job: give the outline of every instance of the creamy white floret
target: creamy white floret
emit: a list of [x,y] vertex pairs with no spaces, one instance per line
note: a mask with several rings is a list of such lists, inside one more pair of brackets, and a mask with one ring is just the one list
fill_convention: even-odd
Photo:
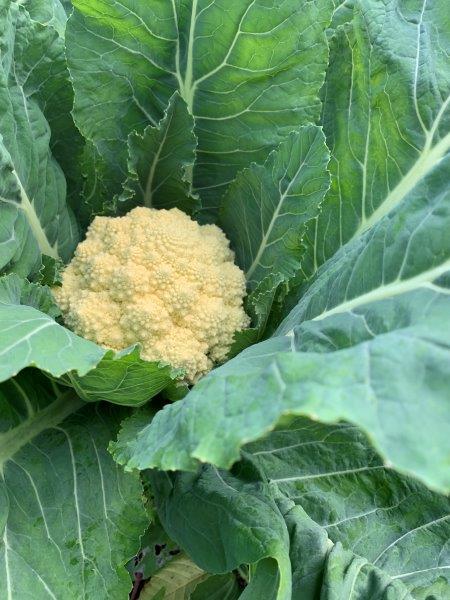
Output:
[[232,343],[234,332],[248,326],[250,320],[243,310],[243,298],[245,294],[245,276],[234,263],[234,255],[223,232],[216,225],[200,225],[178,209],[162,210],[138,207],[122,217],[96,217],[90,227],[85,240],[79,244],[73,259],[64,271],[62,286],[53,290],[61,308],[66,324],[78,334],[116,351],[137,342],[141,344],[143,359],[161,361],[186,370],[186,380],[193,382],[211,369],[214,363],[225,358]]

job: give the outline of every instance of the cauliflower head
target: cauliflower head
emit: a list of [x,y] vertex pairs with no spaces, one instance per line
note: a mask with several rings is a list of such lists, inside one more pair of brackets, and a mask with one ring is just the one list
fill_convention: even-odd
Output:
[[67,325],[78,334],[108,348],[119,350],[135,343],[141,343],[143,360],[160,361],[185,370],[187,381],[193,382],[210,370],[215,362],[225,359],[233,340],[234,332],[248,326],[250,320],[243,310],[243,298],[245,294],[245,280],[243,272],[234,264],[234,255],[223,232],[216,225],[200,225],[178,209],[160,210],[138,207],[122,217],[96,217],[88,230],[86,239],[78,245],[74,257],[63,273],[62,286],[53,290]]

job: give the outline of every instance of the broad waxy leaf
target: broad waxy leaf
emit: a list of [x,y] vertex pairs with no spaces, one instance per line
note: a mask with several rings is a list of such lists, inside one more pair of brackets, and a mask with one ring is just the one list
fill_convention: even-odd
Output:
[[130,588],[130,579],[123,565],[139,546],[139,537],[146,525],[146,516],[143,508],[141,485],[137,474],[124,474],[112,461],[105,449],[110,436],[114,434],[124,410],[105,406],[83,408],[83,402],[71,392],[61,394],[60,390],[36,371],[28,371],[0,386],[0,597],[5,598],[32,598],[36,600],[67,598],[90,598],[119,599],[127,596]]
[[[426,291],[405,295],[402,302],[384,301],[350,314],[340,315],[318,322],[307,322],[297,330],[295,336],[277,337],[251,348],[200,382],[181,404],[167,407],[130,444],[130,467],[149,467],[194,469],[198,459],[227,467],[238,458],[239,448],[244,440],[255,439],[274,426],[283,413],[304,414],[329,422],[346,419],[363,427],[387,461],[402,471],[415,474],[436,489],[448,491],[448,384],[448,328],[441,324],[449,321],[447,299],[436,299],[437,294]],[[409,320],[424,307],[432,307],[415,326],[406,326],[389,333],[380,332],[386,321]]]
[[[196,139],[193,132],[194,122],[183,99],[176,93],[171,99],[164,118],[157,127],[148,126],[141,135],[133,131],[128,138],[128,149],[129,153],[128,166],[130,174],[124,185],[124,191],[115,208],[125,212],[137,204],[160,209],[178,208],[191,215],[200,206],[198,199],[193,196],[190,189],[191,185],[188,179],[194,163],[196,144]],[[118,214],[116,209],[113,214]]]
[[[78,239],[77,227],[66,205],[66,185],[60,168],[50,152],[51,140],[49,126],[44,115],[48,97],[56,92],[66,75],[62,72],[65,67],[62,41],[54,29],[31,20],[26,10],[16,2],[5,1],[0,9],[0,32],[3,58],[0,68],[0,207],[2,215],[0,229],[0,270],[14,271],[24,276],[35,275],[39,269],[41,253],[56,258],[69,259]],[[49,84],[42,80],[42,73],[45,69]]]
[[240,172],[235,180],[229,187],[223,199],[220,217],[220,224],[230,240],[236,255],[236,262],[246,274],[249,287],[253,289],[269,274],[279,273],[288,278],[299,269],[300,245],[305,231],[304,224],[316,215],[323,197],[329,186],[329,176],[327,169],[329,154],[321,128],[314,126],[307,126],[290,134],[277,150],[272,152],[263,165],[254,165]]
[[24,282],[20,283],[20,278],[13,275],[0,278],[0,382],[14,376],[25,367],[34,366],[56,377],[60,376],[70,371],[76,371],[82,376],[97,365],[105,354],[106,350],[89,341],[78,336],[57,323],[54,319],[56,306],[51,304],[49,291],[37,285],[35,293],[44,296],[38,303],[27,294],[23,293],[22,288],[26,290],[30,287]]
[[[423,598],[443,581],[449,586],[450,555],[448,545],[450,526],[450,504],[449,499],[429,491],[424,486],[387,469],[356,428],[348,425],[326,426],[300,418],[259,441],[246,446],[243,452],[243,460],[229,473],[205,466],[196,474],[179,473],[171,476],[153,472],[151,477],[161,518],[171,534],[202,567],[211,569],[229,567],[232,560],[253,561],[252,540],[259,546],[259,557],[285,552],[289,555],[293,598],[314,599],[319,597],[336,600],[346,598]],[[287,534],[277,538],[277,531],[284,524]],[[210,545],[215,542],[221,544],[222,552],[216,552]],[[276,538],[287,546],[273,545]],[[353,586],[354,596],[348,595]]]
[[194,190],[200,193],[209,216],[216,212],[221,195],[238,171],[252,162],[262,162],[291,130],[318,118],[320,111],[318,93],[323,81],[328,55],[325,30],[331,18],[333,7],[331,0],[276,0],[275,4],[260,0],[173,0],[165,2],[138,2],[123,0],[120,4],[102,0],[74,0],[75,11],[69,20],[66,34],[69,64],[75,90],[75,119],[83,134],[94,142],[108,169],[108,185],[111,195],[118,192],[127,175],[126,139],[133,130],[141,131],[148,125],[156,126],[174,92],[178,90],[195,119],[198,142],[197,160],[193,175]]
[[[332,185],[316,223],[311,228],[309,236],[309,259],[303,262],[304,275],[309,276],[344,244],[368,229],[391,210],[431,172],[450,149],[450,18],[447,0],[428,1],[424,0],[357,0],[355,4],[353,24],[339,27],[331,41],[330,62],[324,92],[323,124],[331,154]],[[335,15],[335,19],[347,13],[344,2]]]
[[[316,275],[302,290],[303,296],[273,338],[246,351],[202,380],[181,404],[165,408],[132,444],[130,466],[170,469],[194,469],[198,460],[227,468],[238,458],[240,446],[273,428],[283,413],[301,414],[328,422],[344,420],[357,424],[366,432],[384,459],[400,471],[417,476],[433,488],[444,492],[450,490],[448,459],[450,451],[450,430],[448,425],[450,366],[450,220],[449,157],[442,158],[395,202],[384,216],[379,213],[371,226],[349,241],[319,269]],[[363,0],[362,4],[367,7],[373,0]]]
[[327,531],[329,538],[335,543],[341,542],[345,548],[362,557],[394,579],[402,581],[414,597],[417,589],[431,588],[442,577],[450,584],[450,553],[447,542],[450,534],[450,502],[448,498],[427,490],[424,486],[387,469],[356,428],[348,425],[331,426],[296,418],[294,422],[245,448],[265,477],[285,495],[302,507],[313,520]]
[[63,376],[63,380],[74,387],[80,397],[89,402],[95,402],[103,400],[126,406],[140,406],[167,387],[173,380],[182,375],[182,371],[154,362],[143,361],[140,357],[140,350],[135,347],[119,352],[108,351],[93,370],[82,376],[73,373]]
[[291,133],[278,149],[270,154],[264,165],[253,165],[241,172],[227,190],[221,206],[220,225],[227,235],[236,254],[236,263],[245,271],[250,292],[245,299],[245,309],[252,319],[252,327],[236,333],[235,340],[229,354],[231,358],[250,345],[260,341],[263,337],[281,287],[287,283],[299,269],[300,265],[302,239],[306,232],[305,224],[318,212],[320,204],[329,185],[329,175],[326,170],[329,156],[321,129],[315,126],[306,126],[295,132]]
[[[240,597],[246,600],[258,598],[252,593],[260,588],[260,580],[264,583],[267,600],[272,600],[272,590],[283,600],[291,599],[291,579],[289,555],[289,535],[283,520],[279,515],[276,503],[271,496],[260,493],[254,483],[257,473],[251,470],[247,477],[235,481],[228,473],[220,473],[213,467],[205,467],[202,473],[186,474],[182,476],[151,472],[149,476],[157,504],[158,512],[165,529],[203,569],[212,573],[222,573],[230,571],[245,563],[261,562],[250,584]],[[237,521],[241,511],[245,513],[242,524]]]

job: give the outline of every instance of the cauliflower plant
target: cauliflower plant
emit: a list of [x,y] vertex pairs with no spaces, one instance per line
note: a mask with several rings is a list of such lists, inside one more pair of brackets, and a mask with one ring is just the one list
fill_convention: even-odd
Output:
[[244,273],[233,263],[234,255],[224,234],[216,225],[200,225],[178,209],[160,210],[138,207],[122,217],[96,217],[90,227],[85,240],[78,245],[74,258],[63,273],[62,286],[53,290],[67,325],[78,334],[108,348],[119,350],[137,342],[142,346],[142,358],[164,362],[184,369],[188,382],[193,382],[212,368],[213,363],[225,359],[232,343],[234,331],[247,327],[250,321],[243,308],[245,289]]

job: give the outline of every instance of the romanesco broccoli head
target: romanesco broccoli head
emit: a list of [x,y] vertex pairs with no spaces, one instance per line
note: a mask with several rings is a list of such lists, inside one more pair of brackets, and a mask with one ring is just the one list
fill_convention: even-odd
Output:
[[67,325],[78,334],[108,348],[119,350],[135,343],[141,343],[143,359],[164,362],[185,370],[187,381],[194,382],[213,367],[214,363],[225,359],[232,342],[234,332],[248,326],[249,320],[243,309],[245,290],[245,274],[233,263],[234,255],[223,232],[216,225],[200,225],[178,209],[162,210],[138,207],[122,217],[96,217],[90,227],[85,240],[79,244],[73,259],[63,273],[62,286],[53,290]]

